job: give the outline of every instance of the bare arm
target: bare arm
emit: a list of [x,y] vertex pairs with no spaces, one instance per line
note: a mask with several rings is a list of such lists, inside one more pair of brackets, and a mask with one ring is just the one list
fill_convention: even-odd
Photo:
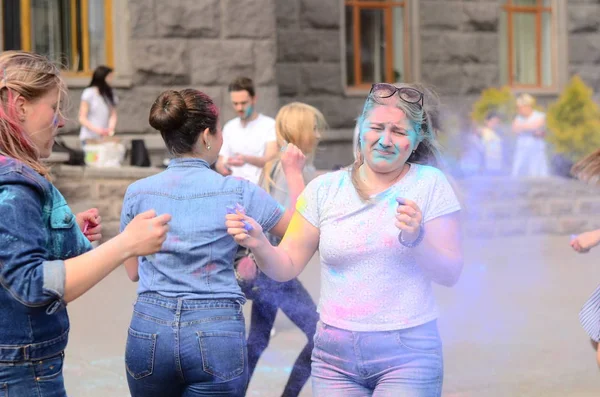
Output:
[[255,166],[260,168],[264,167],[266,163],[272,160],[276,157],[278,150],[279,150],[277,141],[273,141],[265,143],[265,151],[264,155],[260,157],[247,155],[241,155],[244,162]]
[[306,266],[318,248],[320,234],[319,229],[312,225],[296,211],[292,218],[287,231],[281,243],[276,247],[272,246],[257,223],[249,217],[245,217],[246,221],[250,222],[255,229],[248,234],[243,228],[243,224],[239,220],[239,215],[227,215],[227,221],[228,233],[234,236],[235,241],[251,249],[259,268],[272,279],[282,282],[288,281],[298,276]]
[[223,156],[219,156],[217,161],[215,165],[215,168],[217,172],[225,176],[231,175],[231,169],[227,167],[224,161],[224,157]]
[[115,107],[114,106],[111,108],[111,112],[110,116],[108,129],[110,134],[112,135],[114,134],[117,122],[117,112]]
[[135,282],[139,281],[138,265],[139,267],[138,257],[131,257],[124,262],[124,264],[127,274],[131,281]]
[[414,248],[417,262],[427,276],[433,281],[441,285],[450,287],[456,284],[462,271],[463,261],[461,237],[460,216],[458,212],[439,217],[430,221],[425,224],[425,236],[421,244]]
[[82,255],[71,259],[65,260],[65,267],[66,271],[64,300],[69,303],[82,295],[103,279],[127,259],[131,256],[130,251],[127,247],[127,243],[124,239],[121,234],[96,248]]

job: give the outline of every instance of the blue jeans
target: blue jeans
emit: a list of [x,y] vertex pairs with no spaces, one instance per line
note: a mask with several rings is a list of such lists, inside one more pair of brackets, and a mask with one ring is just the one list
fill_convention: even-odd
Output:
[[125,356],[128,384],[132,397],[149,397],[244,396],[248,381],[247,354],[244,318],[242,312],[242,304],[236,300],[222,299],[191,300],[172,298],[166,298],[154,293],[144,293],[138,297],[128,333]]
[[46,359],[38,361],[29,361],[13,363],[0,362],[0,397],[26,396],[47,397],[66,397],[66,392],[64,386],[63,370],[64,354],[60,353],[59,355]]
[[312,375],[313,397],[361,397],[366,396],[385,397],[436,397],[441,396],[443,377],[443,368],[442,347],[436,320],[416,327],[400,330],[380,332],[354,332],[341,329],[319,322],[315,339],[315,346],[312,357]]

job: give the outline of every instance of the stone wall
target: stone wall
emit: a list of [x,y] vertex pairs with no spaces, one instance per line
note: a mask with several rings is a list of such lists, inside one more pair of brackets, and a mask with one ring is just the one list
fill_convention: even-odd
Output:
[[579,74],[586,83],[592,87],[598,96],[600,93],[600,74],[597,72],[600,65],[600,3],[596,0],[568,0],[568,6],[569,16],[568,29],[569,37],[568,41],[569,53],[569,70],[570,74]]
[[120,216],[123,200],[127,187],[137,180],[157,173],[162,170],[155,168],[126,167],[118,168],[98,168],[57,165],[52,168],[52,174],[54,178],[54,184],[66,199],[74,213],[84,211],[90,208],[98,208],[102,220],[104,241],[118,234],[120,225]]
[[[179,89],[193,87],[202,90],[212,97],[222,110],[222,119],[227,120],[234,117],[234,112],[230,105],[227,86],[232,79],[240,75],[247,75],[254,79],[259,95],[259,109],[268,115],[274,116],[279,107],[278,90],[275,79],[276,46],[275,31],[275,13],[273,0],[128,0],[129,9],[130,37],[120,37],[119,40],[128,40],[133,71],[131,86],[117,89],[120,101],[118,132],[131,133],[157,133],[149,126],[148,117],[151,104],[161,92],[168,88]],[[76,123],[81,89],[73,89],[71,95],[73,104],[70,114],[72,121],[66,129],[75,132],[78,127]]]
[[[591,187],[577,181],[558,178],[550,178],[543,180],[535,179],[481,178],[458,180],[456,185],[464,210],[464,233],[467,238],[493,238],[505,236],[547,234],[569,235],[591,229],[600,228],[600,188]],[[128,186],[134,181],[158,173],[161,169],[129,167],[110,169],[97,169],[59,165],[52,168],[56,186],[63,194],[75,213],[94,207],[99,209],[103,220],[104,238],[110,238],[118,233],[122,200]]]

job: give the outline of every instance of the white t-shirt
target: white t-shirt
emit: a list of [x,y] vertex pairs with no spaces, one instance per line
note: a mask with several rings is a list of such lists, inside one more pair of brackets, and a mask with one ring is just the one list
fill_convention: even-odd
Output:
[[[273,118],[260,114],[253,120],[244,127],[241,123],[241,119],[238,117],[227,122],[223,128],[223,143],[220,154],[225,162],[237,153],[251,156],[262,157],[265,152],[265,147],[268,142],[276,141],[275,122]],[[232,176],[240,177],[248,180],[256,184],[259,180],[262,169],[251,164],[245,164],[240,167],[231,167],[232,172]]]
[[[87,87],[82,93],[81,101],[84,101],[88,103],[88,111],[87,118],[92,125],[101,128],[108,128],[111,112],[111,108],[100,94],[97,87]],[[84,126],[81,126],[80,131],[80,140],[95,139],[100,139],[102,136],[90,130]],[[113,92],[115,103],[117,102],[116,96]]]
[[415,201],[421,209],[425,223],[437,217],[460,210],[460,205],[450,184],[442,172],[434,167],[412,164],[409,172],[397,183],[374,197],[371,203],[362,202],[351,182],[350,170],[346,169],[322,175],[310,182],[298,200],[296,208],[311,224],[320,229],[321,290],[318,310],[322,321],[328,325],[352,331],[387,331],[413,327],[433,320],[439,316],[430,281],[416,262],[412,249],[402,246],[398,241],[399,229],[394,225],[397,206],[396,197],[402,197]]

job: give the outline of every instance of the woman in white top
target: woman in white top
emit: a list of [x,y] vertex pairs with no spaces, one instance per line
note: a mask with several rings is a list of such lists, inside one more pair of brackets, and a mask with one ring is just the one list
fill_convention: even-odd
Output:
[[[438,314],[430,282],[451,286],[458,281],[463,262],[460,240],[459,204],[451,186],[442,172],[426,163],[436,164],[435,135],[429,115],[423,108],[427,103],[422,91],[410,85],[373,84],[359,120],[358,159],[350,169],[324,174],[309,183],[297,202],[296,210],[280,246],[273,247],[254,220],[242,214],[226,215],[228,231],[238,243],[251,249],[259,268],[276,281],[287,281],[297,276],[319,248],[322,284],[318,309],[320,316],[312,358],[313,392],[315,396],[440,396],[443,376],[442,348],[436,322]],[[247,233],[240,219],[250,222],[255,229]]]
[[517,136],[514,158],[513,163],[512,176],[539,177],[544,177],[549,176],[549,169],[546,151],[545,132],[546,117],[544,113],[533,109],[535,105],[535,100],[530,94],[522,94],[517,99],[517,107],[518,113],[512,125],[512,130]]
[[113,70],[106,66],[98,66],[95,70],[90,84],[82,93],[79,115],[79,123],[81,124],[80,137],[83,146],[87,140],[98,140],[105,136],[110,136],[114,135],[117,119],[117,114],[116,109],[117,99],[110,84],[112,80]]

